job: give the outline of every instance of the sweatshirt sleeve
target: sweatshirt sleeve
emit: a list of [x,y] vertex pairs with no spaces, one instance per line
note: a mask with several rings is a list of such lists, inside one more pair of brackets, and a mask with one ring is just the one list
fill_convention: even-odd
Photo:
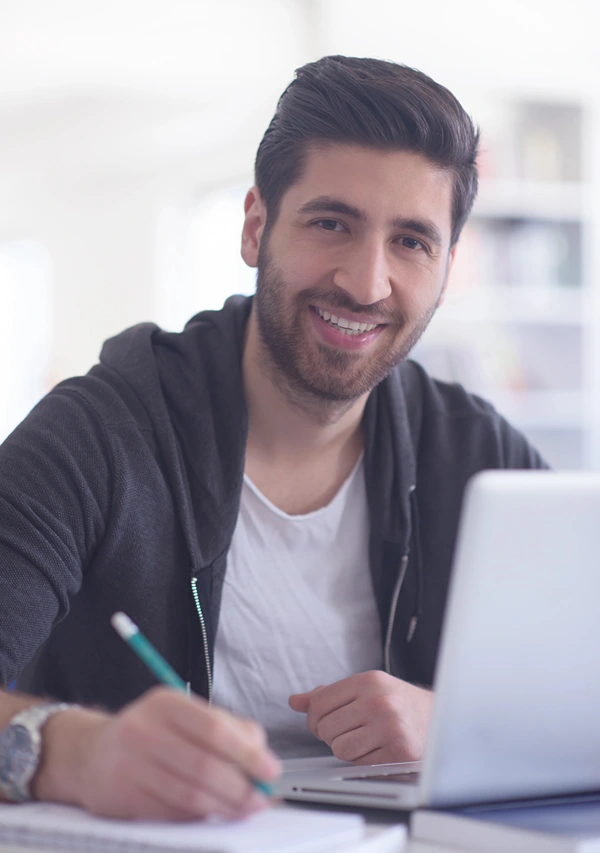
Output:
[[0,684],[11,683],[47,638],[54,624],[68,613],[70,599],[80,589],[83,572],[102,538],[108,516],[111,485],[108,442],[101,422],[85,397],[76,390],[60,386],[41,401],[0,447]]

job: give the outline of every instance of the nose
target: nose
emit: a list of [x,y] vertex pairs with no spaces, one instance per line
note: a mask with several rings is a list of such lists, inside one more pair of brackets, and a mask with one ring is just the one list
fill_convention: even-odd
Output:
[[384,244],[378,241],[372,240],[356,244],[353,249],[335,271],[334,278],[334,284],[348,293],[355,302],[362,305],[370,305],[386,299],[392,293],[391,271]]

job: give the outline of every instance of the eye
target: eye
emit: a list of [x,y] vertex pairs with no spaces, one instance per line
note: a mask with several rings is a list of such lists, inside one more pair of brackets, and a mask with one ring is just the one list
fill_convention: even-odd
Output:
[[312,223],[318,226],[323,230],[330,231],[334,231],[343,230],[343,226],[337,220],[329,219],[321,219]]
[[407,236],[403,236],[400,240],[401,245],[406,248],[412,250],[416,250],[420,249],[426,251],[426,248],[423,243],[419,240],[415,238]]

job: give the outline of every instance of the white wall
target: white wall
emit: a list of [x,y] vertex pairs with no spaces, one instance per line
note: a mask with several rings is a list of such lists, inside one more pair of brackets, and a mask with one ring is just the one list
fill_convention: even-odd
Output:
[[568,4],[557,0],[506,0],[500,3],[489,0],[433,0],[419,5],[385,0],[327,0],[322,7],[322,48],[327,52],[340,52],[355,55],[372,55],[416,66],[443,82],[462,79],[494,87],[537,86],[547,91],[565,87],[584,87],[597,90],[600,77],[600,56],[596,47],[600,13],[596,0],[574,0]]

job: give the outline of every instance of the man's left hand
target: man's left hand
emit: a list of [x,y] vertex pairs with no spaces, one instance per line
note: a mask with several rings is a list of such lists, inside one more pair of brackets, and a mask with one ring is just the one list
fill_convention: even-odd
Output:
[[433,703],[433,693],[392,676],[382,671],[374,670],[354,675],[327,686],[320,686],[308,692],[291,695],[289,705],[293,710],[306,713],[308,727],[316,737],[328,744],[337,758],[360,765],[422,760]]

